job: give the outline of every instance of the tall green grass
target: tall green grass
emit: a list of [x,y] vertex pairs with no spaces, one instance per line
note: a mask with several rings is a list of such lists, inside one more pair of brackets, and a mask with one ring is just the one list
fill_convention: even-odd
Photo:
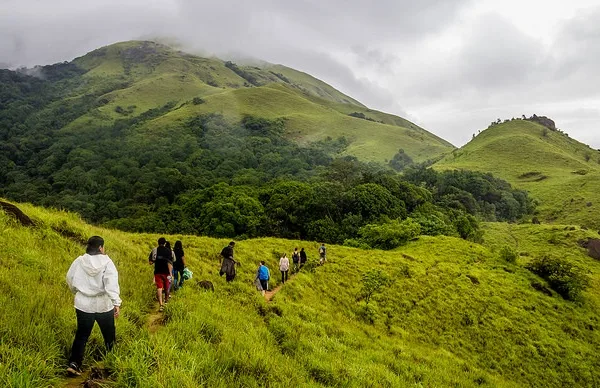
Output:
[[[63,278],[72,260],[84,251],[75,240],[98,234],[105,238],[107,251],[119,270],[123,302],[122,315],[117,321],[117,347],[103,358],[101,334],[95,329],[86,351],[85,367],[100,363],[112,374],[106,384],[113,386],[244,387],[333,386],[371,387],[458,386],[593,386],[598,384],[600,337],[599,330],[600,264],[587,256],[576,241],[598,235],[578,228],[527,225],[485,224],[485,243],[480,245],[449,237],[423,237],[396,251],[370,251],[329,245],[327,265],[316,267],[318,243],[266,238],[237,242],[236,257],[241,262],[235,282],[227,283],[218,274],[218,252],[229,241],[191,236],[166,236],[171,241],[182,239],[193,277],[168,305],[155,332],[148,328],[157,311],[147,254],[159,236],[118,232],[87,225],[71,214],[18,205],[39,223],[37,228],[24,228],[0,212],[0,302],[4,309],[0,329],[0,386],[57,387],[65,382],[64,368],[76,326],[73,301]],[[523,267],[533,257],[549,253],[563,257],[590,272],[591,285],[579,303],[564,300],[555,293],[549,297],[530,286],[533,281],[544,282]],[[265,260],[272,272],[271,289],[279,284],[277,261],[282,252],[290,253],[296,246],[307,248],[310,264],[267,303],[251,285],[259,260]],[[381,270],[395,282],[374,295],[366,308],[360,296],[362,274],[373,269]],[[515,264],[505,262],[498,251],[508,245],[520,254]],[[209,280],[215,285],[214,294],[195,287],[196,280]]]

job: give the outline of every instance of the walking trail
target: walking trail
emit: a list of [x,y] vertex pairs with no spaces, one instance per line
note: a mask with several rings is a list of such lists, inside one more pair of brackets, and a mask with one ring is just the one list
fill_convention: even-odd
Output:
[[[275,288],[265,292],[265,298],[267,302],[270,302],[271,300],[275,295],[277,293],[281,290],[284,285],[283,283],[282,283]],[[287,281],[285,282],[287,283],[289,282],[296,276],[297,272],[289,276]]]

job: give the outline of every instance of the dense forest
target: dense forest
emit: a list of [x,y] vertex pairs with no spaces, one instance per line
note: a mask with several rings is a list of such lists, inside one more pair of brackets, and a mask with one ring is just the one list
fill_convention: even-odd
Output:
[[402,165],[402,175],[389,166],[362,163],[354,157],[340,156],[348,144],[345,138],[323,140],[302,147],[285,137],[285,121],[248,116],[233,125],[218,114],[195,116],[175,126],[150,131],[141,129],[140,125],[174,108],[175,102],[150,110],[138,116],[112,121],[102,121],[72,130],[67,125],[80,116],[104,104],[101,96],[117,86],[108,84],[87,93],[80,93],[85,81],[76,65],[60,64],[36,69],[42,78],[0,69],[0,195],[9,199],[76,211],[89,221],[129,231],[200,234],[209,236],[239,238],[270,236],[313,240],[367,247],[393,248],[419,234],[459,236],[466,239],[479,239],[478,220],[515,221],[532,212],[533,204],[525,192],[512,189],[509,184],[488,174],[465,171],[436,172],[423,166]]

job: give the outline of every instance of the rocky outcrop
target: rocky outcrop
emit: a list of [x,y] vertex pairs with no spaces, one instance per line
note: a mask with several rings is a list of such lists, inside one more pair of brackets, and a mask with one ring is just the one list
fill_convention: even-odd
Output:
[[32,220],[16,206],[12,204],[2,201],[0,201],[0,210],[2,210],[8,215],[14,219],[22,225],[28,227],[35,227],[36,225],[33,220]]
[[534,114],[534,115],[527,120],[535,122],[548,128],[552,130],[556,130],[555,122],[551,119],[545,116],[538,116]]

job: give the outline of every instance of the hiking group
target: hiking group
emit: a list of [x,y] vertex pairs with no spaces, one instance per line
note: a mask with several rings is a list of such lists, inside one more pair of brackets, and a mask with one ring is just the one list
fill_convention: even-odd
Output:
[[[271,277],[270,272],[264,261],[261,260],[255,276],[255,285],[257,289],[264,296],[269,289],[269,281]],[[307,255],[305,249],[303,248],[299,251],[297,247],[292,254],[293,271],[296,273],[307,263]],[[283,286],[289,277],[290,261],[285,252],[279,259],[279,269],[281,273],[281,282]],[[323,265],[326,261],[326,248],[324,244],[321,244],[319,251],[320,259],[318,264]]]
[[[107,353],[113,348],[116,336],[115,319],[119,317],[121,304],[118,272],[113,262],[105,252],[104,239],[99,236],[91,236],[87,242],[85,254],[75,259],[68,270],[66,277],[67,284],[74,297],[77,327],[68,362],[67,373],[72,376],[80,374],[86,346],[94,325],[97,322],[101,332]],[[151,251],[148,257],[148,263],[154,266],[154,282],[156,286],[160,312],[164,310],[164,305],[171,297],[171,291],[175,291],[182,287],[186,278],[191,277],[191,272],[186,268],[185,255],[181,241],[176,241],[173,251],[166,238],[162,237],[158,239],[158,246]],[[241,264],[234,259],[234,250],[235,242],[231,241],[221,252],[221,262],[220,275],[226,275],[226,282],[232,282],[236,276],[236,267]],[[256,285],[263,295],[269,289],[270,271],[262,260],[256,274]],[[294,272],[298,272],[307,262],[307,255],[304,249],[295,248],[292,257]],[[279,260],[279,268],[282,275],[282,283],[287,282],[290,263],[285,252]],[[325,247],[323,243],[319,249],[320,265],[325,262]]]
[[173,251],[171,245],[164,237],[158,238],[158,246],[151,251],[148,258],[149,265],[154,265],[154,280],[157,290],[157,297],[159,304],[159,311],[164,311],[164,304],[168,302],[171,297],[171,290],[176,291],[183,286],[185,278],[186,267],[185,262],[185,255],[181,241],[176,241]]

